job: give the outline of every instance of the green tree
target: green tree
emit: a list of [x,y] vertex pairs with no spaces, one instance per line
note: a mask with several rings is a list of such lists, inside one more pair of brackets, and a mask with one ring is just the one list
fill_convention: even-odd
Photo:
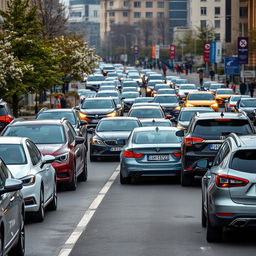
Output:
[[198,27],[197,36],[197,46],[198,54],[203,55],[204,53],[204,44],[205,42],[209,42],[213,40],[214,38],[215,31],[214,28],[207,25],[206,27]]

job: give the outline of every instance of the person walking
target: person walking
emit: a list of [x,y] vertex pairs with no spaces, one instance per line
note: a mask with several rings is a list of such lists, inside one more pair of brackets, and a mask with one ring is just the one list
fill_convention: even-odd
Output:
[[252,81],[249,85],[249,89],[250,95],[253,99],[254,93],[254,91],[256,84],[255,78],[254,81]]
[[202,69],[200,69],[198,73],[199,73],[199,81],[201,90],[202,90],[203,84],[204,74]]
[[236,85],[233,81],[231,84],[231,89],[232,89],[235,94],[236,92]]
[[245,95],[247,90],[247,85],[242,81],[240,81],[240,93],[241,95]]
[[167,69],[166,64],[165,66],[164,63],[162,68],[164,77],[166,77],[166,73]]
[[211,81],[215,81],[215,74],[214,70],[211,70],[210,73]]

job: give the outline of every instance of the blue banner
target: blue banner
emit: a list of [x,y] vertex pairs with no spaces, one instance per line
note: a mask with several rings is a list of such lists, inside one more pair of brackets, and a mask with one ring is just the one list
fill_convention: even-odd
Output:
[[210,43],[210,61],[211,63],[215,63],[216,59],[215,60],[216,56],[216,42],[212,41]]

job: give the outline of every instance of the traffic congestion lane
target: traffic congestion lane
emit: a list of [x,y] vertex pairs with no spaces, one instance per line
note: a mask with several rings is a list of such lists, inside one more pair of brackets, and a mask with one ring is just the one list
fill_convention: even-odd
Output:
[[91,203],[117,167],[118,163],[117,161],[108,161],[92,163],[88,162],[88,178],[87,182],[79,182],[76,191],[70,191],[60,190],[58,194],[58,208],[56,212],[47,211],[44,222],[40,223],[36,223],[30,222],[26,223],[26,256],[54,256],[58,254],[65,242],[80,220]]
[[214,244],[207,243],[205,239],[205,231],[201,226],[200,218],[201,200],[201,192],[200,183],[195,187],[184,188],[179,185],[150,179],[135,185],[128,185],[122,186],[117,179],[95,214],[87,229],[81,236],[70,255],[73,256],[85,256],[83,255],[98,256],[102,255],[109,256],[117,255],[128,256],[152,256],[164,256],[168,255],[183,256],[200,256],[229,255],[235,256],[255,254],[256,246],[252,231],[244,230],[225,234],[225,239],[224,243]]

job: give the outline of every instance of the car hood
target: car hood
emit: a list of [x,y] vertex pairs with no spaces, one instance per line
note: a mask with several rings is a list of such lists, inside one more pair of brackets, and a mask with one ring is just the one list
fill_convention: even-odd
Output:
[[106,114],[110,113],[114,111],[114,108],[110,108],[106,109],[81,109],[81,112],[87,114]]
[[122,100],[124,101],[122,102],[134,102],[135,100],[135,98],[127,98]]
[[179,120],[178,125],[185,127],[183,128],[187,128],[188,127],[190,122],[188,121],[180,121]]
[[29,167],[28,164],[24,164],[26,165],[7,165],[8,168],[14,177],[14,178],[19,179],[21,178],[32,174],[32,172]]
[[179,103],[160,103],[160,106],[163,107],[175,107],[179,106]]
[[43,155],[56,155],[64,153],[66,148],[66,144],[37,144],[37,146],[40,151]]
[[188,104],[199,105],[211,105],[217,102],[214,100],[210,101],[206,100],[205,101],[203,100],[197,101],[199,100],[192,101],[194,100],[188,100],[187,102]]
[[124,139],[128,139],[129,135],[130,135],[131,131],[113,131],[109,132],[96,132],[96,134],[94,135],[96,135],[104,140],[111,140]]
[[101,85],[102,83],[102,81],[87,81],[87,85],[91,84],[90,85],[96,84],[97,85]]

